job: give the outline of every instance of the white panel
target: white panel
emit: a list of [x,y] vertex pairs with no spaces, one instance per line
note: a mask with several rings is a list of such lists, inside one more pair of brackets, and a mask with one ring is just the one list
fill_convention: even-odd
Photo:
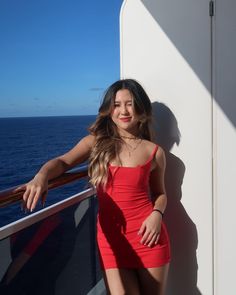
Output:
[[178,127],[181,133],[180,146],[174,145],[171,151],[166,151],[168,167],[167,171],[168,209],[166,221],[169,229],[172,243],[173,260],[171,266],[168,287],[168,294],[213,294],[212,285],[212,164],[212,104],[210,92],[210,20],[208,13],[208,1],[176,1],[176,5],[172,0],[163,1],[159,0],[126,0],[123,5],[121,15],[121,77],[137,79],[143,85],[153,102],[160,102],[154,104],[156,112],[161,117],[160,124],[164,117],[166,125],[177,122],[178,126],[172,126],[172,130],[166,130],[167,141],[166,146],[171,146],[171,133],[176,133]]
[[216,111],[216,123],[215,127],[216,135],[216,168],[215,166],[216,194],[217,197],[215,206],[216,218],[216,234],[215,238],[216,252],[216,295],[226,294],[229,295],[234,295],[236,290],[235,285],[235,269],[236,255],[235,251],[236,247],[236,243],[235,230],[236,226],[235,209],[236,207],[235,192],[236,160],[235,162],[236,140],[235,128],[229,120],[221,108],[216,103],[215,107]]
[[236,294],[235,280],[236,246],[236,238],[235,234],[236,220],[235,216],[236,200],[235,188],[236,166],[236,160],[235,156],[236,146],[236,93],[235,89],[236,83],[236,41],[235,37],[236,27],[236,19],[235,14],[236,8],[236,4],[235,0],[217,0],[216,5],[215,32],[215,59],[216,63],[215,70],[215,97],[214,112],[215,116],[214,125],[215,166],[214,173],[216,194],[215,205],[215,221],[216,225],[215,238],[216,251],[215,252],[215,270],[216,274],[215,283],[216,295],[226,294],[231,295]]

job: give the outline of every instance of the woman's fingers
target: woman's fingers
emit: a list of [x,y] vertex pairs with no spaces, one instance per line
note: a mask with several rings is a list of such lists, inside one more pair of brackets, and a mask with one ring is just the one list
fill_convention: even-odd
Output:
[[141,244],[148,245],[146,246],[151,246],[156,242],[157,238],[157,237],[159,234],[158,232],[154,231],[146,231],[141,240]]
[[152,246],[156,245],[159,239],[159,235],[161,234],[157,233],[155,234],[154,234],[150,241],[149,241],[147,245],[148,247],[152,247]]
[[141,244],[146,245],[150,247],[154,245],[158,242],[159,238],[159,234],[161,229],[161,215],[159,214],[150,214],[144,221],[142,224],[140,229],[138,233],[142,235],[142,237],[140,241]]
[[24,185],[19,186],[16,188],[15,188],[13,192],[16,193],[21,191],[25,191],[26,187],[25,183]]
[[143,235],[144,231],[145,231],[145,227],[146,227],[144,223],[143,222],[138,232],[138,235]]
[[158,243],[160,235],[160,233],[158,233],[155,241],[155,245]]
[[26,210],[27,208],[27,201],[30,194],[30,190],[31,192],[30,188],[26,187],[26,190],[23,195],[22,202],[22,210]]
[[42,196],[43,200],[42,201],[44,204],[46,197],[47,193],[47,189],[44,193],[41,186],[37,186],[30,184],[26,186],[26,190],[24,194],[23,195],[23,200],[22,209],[31,211],[32,212],[35,208],[41,196]]
[[46,200],[46,199],[48,191],[47,189],[45,192],[43,192],[41,199],[41,203],[44,208]]
[[146,230],[142,237],[141,242],[141,243],[146,245],[151,239],[153,235],[153,234],[150,230],[146,229]]
[[27,203],[27,209],[31,211],[32,212],[34,210],[40,196],[41,190],[40,188],[36,188],[35,190],[31,190],[31,192],[28,198]]

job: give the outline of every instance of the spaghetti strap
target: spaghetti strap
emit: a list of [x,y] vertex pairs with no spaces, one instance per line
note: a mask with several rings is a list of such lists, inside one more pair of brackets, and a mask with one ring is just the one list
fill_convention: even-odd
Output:
[[153,159],[158,149],[158,145],[156,145],[148,161],[154,160]]

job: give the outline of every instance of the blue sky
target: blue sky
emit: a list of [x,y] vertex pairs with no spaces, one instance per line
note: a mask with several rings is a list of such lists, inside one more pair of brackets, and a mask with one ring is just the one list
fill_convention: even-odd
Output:
[[0,117],[44,116],[65,115],[79,115],[96,114],[104,91],[110,84],[119,78],[120,74],[119,39],[119,16],[122,0],[96,0],[90,1],[74,0],[0,0],[0,7]]

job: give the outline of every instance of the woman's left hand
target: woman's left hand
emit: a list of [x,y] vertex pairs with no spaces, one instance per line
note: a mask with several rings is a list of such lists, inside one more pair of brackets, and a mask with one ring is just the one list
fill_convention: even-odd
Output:
[[160,213],[153,211],[143,222],[138,233],[138,235],[142,235],[142,237],[140,243],[149,247],[151,247],[157,244],[159,239],[161,228],[162,217]]

